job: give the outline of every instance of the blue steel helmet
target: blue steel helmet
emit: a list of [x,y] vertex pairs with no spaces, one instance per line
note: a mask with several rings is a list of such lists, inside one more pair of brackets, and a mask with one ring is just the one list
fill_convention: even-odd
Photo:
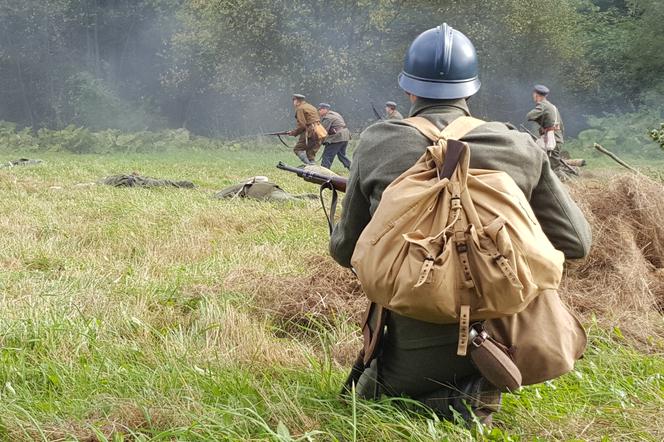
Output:
[[416,96],[431,99],[453,99],[466,98],[475,94],[479,89],[481,84],[478,75],[478,65],[476,51],[471,41],[462,33],[445,24],[428,30],[420,34],[411,44],[405,56],[404,68],[398,78],[399,86],[405,91]]

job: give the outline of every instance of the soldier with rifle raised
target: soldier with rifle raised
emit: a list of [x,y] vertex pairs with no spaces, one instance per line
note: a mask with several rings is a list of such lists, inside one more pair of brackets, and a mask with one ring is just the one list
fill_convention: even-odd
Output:
[[[459,355],[458,345],[462,322],[447,324],[428,322],[391,311],[375,308],[368,311],[364,334],[367,339],[345,387],[365,399],[406,396],[428,405],[441,417],[452,418],[455,413],[471,423],[475,416],[487,424],[500,405],[500,390],[483,374],[468,357]],[[470,155],[468,167],[503,172],[513,178],[515,184],[528,199],[534,213],[551,243],[568,258],[579,258],[587,255],[591,240],[589,225],[554,173],[547,167],[548,159],[529,137],[498,122],[485,122],[460,137]],[[384,191],[419,160],[431,145],[431,139],[407,121],[384,121],[372,125],[363,132],[353,158],[353,166],[348,180],[341,218],[333,230],[330,245],[330,254],[342,266],[351,267],[358,241],[383,202]],[[422,117],[418,121],[435,127],[438,133],[457,120],[470,114],[467,102],[480,88],[478,63],[474,46],[464,34],[444,24],[419,35],[412,43],[406,55],[398,85],[408,94],[411,104],[410,117]],[[465,244],[454,236],[463,237],[463,230],[447,233],[459,254],[466,252]],[[388,227],[404,230],[397,218]],[[388,230],[370,240],[377,243]],[[426,276],[418,285],[430,283]],[[560,328],[560,336],[568,331]],[[453,283],[448,290],[457,290]],[[422,267],[424,272],[433,267]],[[423,237],[436,232],[426,232]],[[449,203],[454,206],[453,196]]]
[[301,94],[294,94],[292,98],[292,102],[295,109],[296,128],[287,133],[291,136],[300,136],[293,150],[295,154],[305,165],[316,164],[316,154],[320,148],[323,139],[327,136],[327,132],[320,122],[320,118],[317,109],[313,106],[305,101],[305,96]]

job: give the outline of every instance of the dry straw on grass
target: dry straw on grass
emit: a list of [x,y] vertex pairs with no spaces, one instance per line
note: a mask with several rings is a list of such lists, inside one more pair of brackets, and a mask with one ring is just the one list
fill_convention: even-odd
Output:
[[[594,314],[602,324],[620,327],[623,333],[649,346],[655,342],[647,336],[664,338],[661,313],[664,305],[664,185],[641,175],[622,175],[615,177],[602,176],[571,182],[571,193],[584,211],[593,231],[593,246],[588,258],[580,262],[569,263],[560,293],[575,310],[588,319]],[[226,287],[255,294],[254,305],[267,312],[288,329],[317,322],[331,322],[336,317],[354,318],[357,322],[367,303],[356,280],[351,272],[338,266],[329,257],[315,256],[309,259],[308,265],[310,269],[307,276],[281,276],[244,269],[230,275],[226,282]]]
[[664,305],[664,185],[643,175],[626,174],[612,177],[606,176],[571,183],[571,193],[583,209],[593,229],[593,246],[589,256],[584,262],[571,264],[561,290],[567,301],[579,312],[586,315],[595,314],[602,322],[620,327],[623,331],[642,342],[651,344],[646,337],[656,335],[664,338],[661,315]]
[[285,276],[263,273],[249,269],[241,269],[232,273],[224,282],[227,289],[252,293],[254,297],[253,305],[277,318],[282,326],[290,331],[316,323],[332,323],[335,318],[345,319],[351,317],[359,322],[359,318],[365,307],[367,302],[356,279],[350,271],[341,267],[328,257],[320,256],[313,256],[308,259],[309,276]]

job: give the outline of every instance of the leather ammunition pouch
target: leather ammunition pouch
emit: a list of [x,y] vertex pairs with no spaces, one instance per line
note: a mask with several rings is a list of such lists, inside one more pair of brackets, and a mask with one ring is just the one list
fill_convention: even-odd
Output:
[[514,362],[508,348],[495,340],[486,332],[480,323],[476,323],[471,327],[470,336],[469,353],[473,363],[484,378],[496,387],[499,391],[504,392],[514,391],[520,387],[522,383],[522,376],[520,371]]

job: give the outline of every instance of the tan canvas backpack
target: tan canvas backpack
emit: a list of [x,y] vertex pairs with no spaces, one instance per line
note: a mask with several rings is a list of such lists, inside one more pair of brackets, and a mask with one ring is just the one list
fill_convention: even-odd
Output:
[[386,188],[376,212],[358,240],[352,259],[352,264],[369,299],[399,314],[432,323],[459,323],[458,355],[466,355],[470,321],[507,317],[524,310],[533,299],[545,290],[556,290],[561,280],[564,258],[563,254],[555,249],[542,230],[524,194],[510,176],[501,171],[469,169],[470,151],[467,143],[456,141],[484,122],[470,117],[460,117],[441,131],[425,118],[415,117],[403,121],[417,129],[433,143],[416,163]]

